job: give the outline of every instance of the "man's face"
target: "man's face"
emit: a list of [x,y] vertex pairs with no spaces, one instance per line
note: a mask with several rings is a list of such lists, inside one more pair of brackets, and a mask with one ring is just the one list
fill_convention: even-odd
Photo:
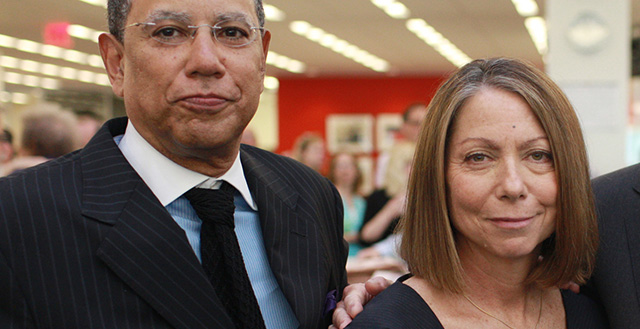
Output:
[[416,142],[418,138],[420,131],[421,126],[423,121],[426,116],[427,109],[424,107],[414,107],[408,114],[406,122],[403,122],[401,129],[401,131],[406,140]]
[[[207,24],[212,26],[221,21],[231,18],[245,22],[250,26],[259,26],[253,0],[134,0],[127,19],[123,46],[116,47],[120,50],[119,70],[112,78],[114,92],[124,98],[127,114],[139,133],[154,147],[166,156],[179,164],[206,161],[221,155],[236,156],[242,132],[255,113],[263,87],[266,55],[270,38],[269,31],[262,37],[259,30],[256,39],[248,45],[234,48],[223,45],[213,37],[209,27],[200,27],[194,37],[179,45],[163,44],[150,37],[148,26],[128,26],[135,23],[155,22],[157,26],[166,24],[197,25]],[[163,36],[173,33],[170,29],[163,32]]]

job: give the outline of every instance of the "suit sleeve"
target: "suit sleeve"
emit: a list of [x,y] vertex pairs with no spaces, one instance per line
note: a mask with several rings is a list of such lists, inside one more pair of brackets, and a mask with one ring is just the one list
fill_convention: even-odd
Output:
[[338,280],[338,287],[339,285],[338,294],[339,300],[341,299],[342,291],[346,286],[348,284],[347,279],[346,267],[346,263],[349,252],[349,247],[348,243],[344,239],[344,208],[342,200],[336,188],[334,187],[332,188],[334,195],[335,203],[335,207],[337,215],[337,238],[338,236],[340,255],[339,253],[338,272],[339,273]]
[[[348,256],[348,244],[344,239],[344,213],[344,209],[341,197],[334,186],[330,183],[333,200],[333,211],[329,211],[328,214],[332,214],[333,218],[327,218],[330,230],[330,236],[328,241],[333,241],[331,246],[326,249],[331,250],[331,257],[332,261],[331,270],[331,277],[329,283],[328,292],[325,301],[323,319],[323,323],[320,327],[325,328],[332,324],[332,315],[336,305],[342,298],[342,294],[344,289],[347,285],[346,261]],[[327,207],[331,205],[327,201]]]

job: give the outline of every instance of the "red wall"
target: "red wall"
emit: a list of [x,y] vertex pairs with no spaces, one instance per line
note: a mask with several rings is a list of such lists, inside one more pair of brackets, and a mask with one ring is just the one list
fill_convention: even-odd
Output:
[[295,139],[304,132],[311,131],[317,132],[326,138],[325,133],[325,117],[330,114],[357,114],[370,113],[375,115],[382,113],[401,113],[407,105],[417,102],[428,103],[433,96],[443,77],[432,77],[400,78],[378,78],[292,79],[280,78],[280,83],[278,100],[279,114],[279,145],[276,152],[280,153],[292,149]]

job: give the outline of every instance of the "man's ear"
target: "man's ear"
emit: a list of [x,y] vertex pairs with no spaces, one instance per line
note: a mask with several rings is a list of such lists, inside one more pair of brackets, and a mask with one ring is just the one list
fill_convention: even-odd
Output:
[[270,43],[271,35],[270,31],[266,30],[265,29],[264,35],[262,38],[262,43],[264,56],[266,59],[268,52]]
[[[263,81],[264,80],[266,73],[266,60],[268,53],[270,43],[271,35],[270,31],[266,30],[262,38],[263,57],[262,60],[261,66],[260,68]],[[264,82],[261,86],[261,91],[265,90],[264,89]]]
[[116,39],[112,34],[104,33],[99,36],[99,46],[101,55],[114,92],[118,97],[123,97],[124,69],[124,45]]

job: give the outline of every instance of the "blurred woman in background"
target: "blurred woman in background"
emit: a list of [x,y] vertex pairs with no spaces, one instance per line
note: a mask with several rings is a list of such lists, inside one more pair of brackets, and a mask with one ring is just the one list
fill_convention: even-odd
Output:
[[320,173],[323,174],[325,159],[325,143],[322,137],[315,133],[308,132],[299,136],[296,140],[292,155],[293,158]]
[[359,193],[363,178],[356,159],[353,155],[346,153],[337,153],[332,159],[330,164],[328,177],[334,184],[341,195],[344,207],[344,238],[349,244],[349,256],[354,256],[362,248],[358,242],[358,233],[362,224],[366,207],[366,201]]

